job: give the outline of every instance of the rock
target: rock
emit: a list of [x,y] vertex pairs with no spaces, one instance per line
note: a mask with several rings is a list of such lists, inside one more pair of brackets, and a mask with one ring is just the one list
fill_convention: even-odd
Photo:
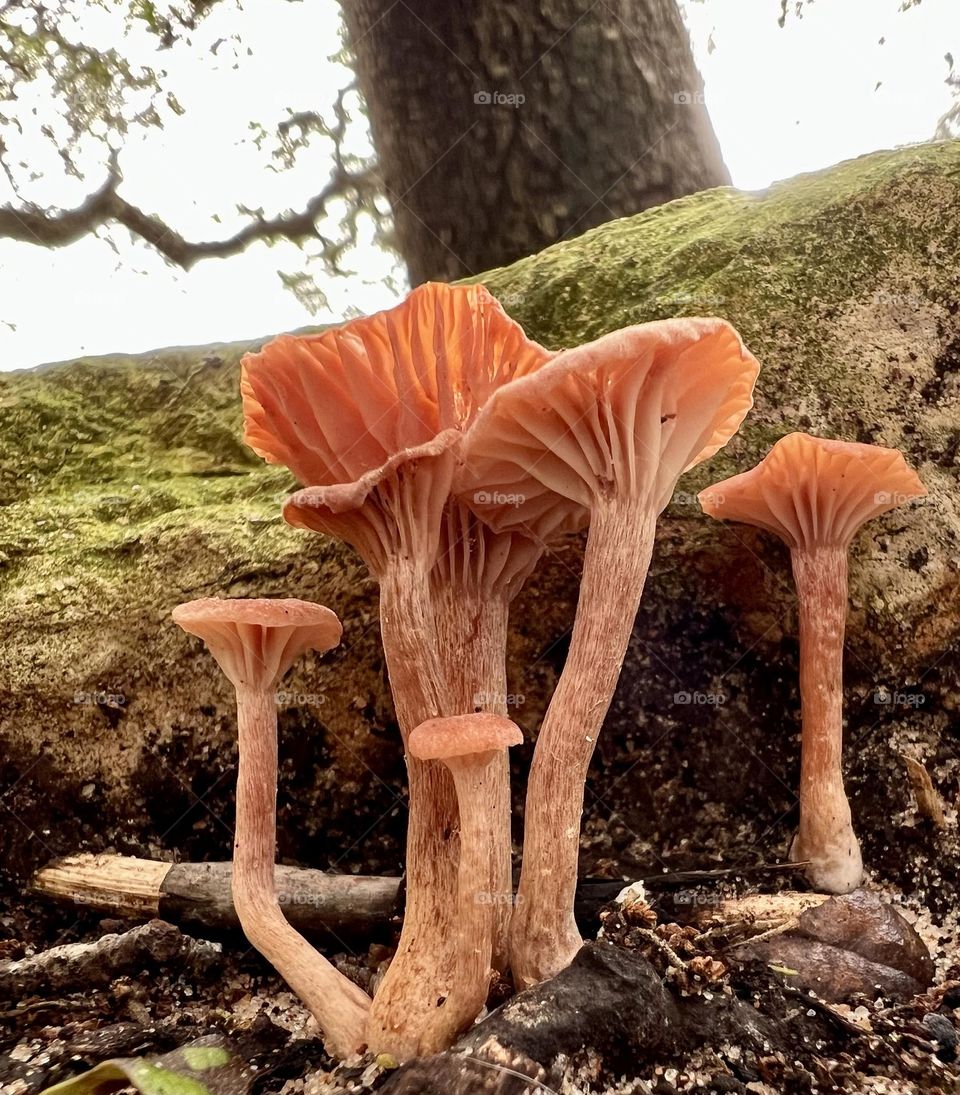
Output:
[[826,1001],[842,1002],[857,994],[906,1000],[922,991],[923,987],[918,981],[899,970],[871,961],[852,951],[792,935],[785,935],[736,948],[736,955],[741,958],[755,958],[778,967],[787,983],[795,987],[814,991]]
[[596,942],[585,945],[569,967],[548,982],[518,994],[462,1037],[450,1051],[404,1066],[381,1089],[388,1095],[473,1095],[480,1092],[517,1095],[527,1090],[523,1076],[552,1086],[557,1063],[590,1049],[608,1071],[636,1063],[636,1053],[656,1054],[681,1027],[678,1008],[648,961],[608,943]]
[[777,1023],[737,998],[720,993],[710,997],[673,997],[646,959],[605,941],[584,944],[571,965],[551,980],[518,994],[464,1034],[449,1051],[402,1066],[380,1089],[387,1095],[524,1095],[532,1088],[560,1089],[566,1069],[582,1067],[593,1082],[600,1076],[637,1075],[640,1064],[669,1059],[700,1045],[729,1043],[760,1052],[780,1036],[797,1036],[793,1019]]
[[874,894],[859,890],[851,894],[833,897],[798,911],[796,929],[756,943],[748,942],[733,949],[738,958],[756,958],[792,971],[783,975],[789,984],[816,991],[828,1001],[843,1001],[855,994],[882,995],[895,998],[905,998],[921,992],[931,985],[934,975],[934,965],[926,946],[915,930],[897,910]]
[[937,1047],[937,1055],[943,1060],[952,1062],[956,1057],[958,1042],[958,1036],[956,1028],[946,1016],[935,1013],[927,1013],[922,1020],[922,1024]]
[[[754,412],[729,448],[685,477],[664,519],[633,642],[600,745],[588,810],[584,867],[654,866],[669,843],[673,868],[783,856],[791,835],[797,769],[796,617],[785,549],[760,531],[723,526],[700,515],[695,491],[758,460],[774,440],[792,428],[901,447],[931,489],[929,499],[872,523],[853,545],[847,659],[848,783],[867,863],[936,908],[952,902],[956,884],[939,865],[955,861],[955,833],[905,826],[911,805],[897,757],[908,741],[946,788],[957,772],[943,701],[958,687],[958,451],[960,447],[960,143],[946,142],[873,155],[778,184],[760,196],[719,188],[610,224],[484,278],[531,335],[552,346],[577,343],[622,325],[677,314],[717,313],[734,321],[763,364]],[[324,661],[305,658],[285,686],[315,700],[281,710],[280,856],[313,866],[396,874],[402,864],[404,774],[377,632],[375,587],[351,551],[273,520],[291,477],[258,461],[242,444],[237,361],[253,343],[81,360],[0,377],[0,783],[9,811],[3,870],[18,881],[51,856],[116,844],[135,854],[154,844],[183,859],[229,856],[234,752],[233,694],[204,651],[169,622],[177,602],[209,594],[301,596],[327,603],[344,618],[344,645]],[[510,691],[525,697],[515,716],[533,733],[562,661],[576,598],[580,546],[576,541],[549,557],[516,605],[510,645]],[[602,823],[616,811],[627,838],[612,849]],[[74,702],[76,694],[124,696],[120,706]],[[99,792],[85,801],[78,792],[92,782]]]
[[909,922],[891,905],[883,901],[875,894],[860,890],[847,895],[834,897],[816,907],[805,909],[798,918],[799,932],[811,939],[845,949],[876,963],[904,972],[925,988],[933,982],[934,965],[926,945]]

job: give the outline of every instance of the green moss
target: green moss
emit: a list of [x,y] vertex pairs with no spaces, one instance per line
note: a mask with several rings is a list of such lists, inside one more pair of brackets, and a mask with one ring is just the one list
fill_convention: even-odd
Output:
[[[579,343],[624,325],[673,315],[719,314],[732,320],[763,364],[756,405],[737,442],[681,482],[687,494],[759,457],[787,429],[815,425],[822,432],[867,438],[888,412],[874,391],[864,396],[865,375],[838,331],[838,317],[879,290],[891,292],[906,282],[924,306],[949,299],[960,259],[960,141],[872,155],[780,183],[758,195],[717,188],[599,228],[481,278],[532,336],[553,347]],[[200,537],[204,549],[264,566],[297,543],[278,521],[279,501],[295,485],[286,470],[269,467],[243,446],[238,376],[239,358],[259,343],[241,343],[84,359],[0,377],[0,595],[22,602],[35,593],[57,598],[56,582],[66,573],[95,578],[105,586],[125,582],[158,548]]]

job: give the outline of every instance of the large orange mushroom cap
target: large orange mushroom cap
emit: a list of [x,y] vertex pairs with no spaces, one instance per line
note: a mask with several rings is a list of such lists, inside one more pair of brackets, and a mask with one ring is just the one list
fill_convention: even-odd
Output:
[[202,639],[230,681],[238,688],[270,689],[279,681],[298,657],[311,648],[322,653],[338,645],[343,630],[335,613],[322,605],[295,599],[241,599],[203,598],[179,605],[172,612],[173,619],[182,629]]
[[399,306],[311,336],[282,335],[243,359],[241,381],[247,445],[269,462],[286,465],[305,486],[351,482],[386,463],[396,453],[425,444],[444,429],[466,427],[496,388],[537,369],[554,354],[529,339],[484,287],[428,283],[414,290]]
[[454,489],[497,531],[520,527],[542,540],[585,527],[596,499],[612,492],[647,499],[657,514],[668,503],[679,474],[717,452],[736,431],[752,405],[752,391],[760,367],[729,323],[715,318],[686,318],[653,322],[623,329],[561,354],[531,374],[494,393],[465,436],[461,471]]
[[927,494],[926,488],[898,450],[867,444],[830,440],[795,431],[779,440],[756,467],[707,488],[698,495],[703,511],[713,517],[751,524],[776,534],[792,548],[809,548],[828,545],[846,547],[863,523],[906,502]]

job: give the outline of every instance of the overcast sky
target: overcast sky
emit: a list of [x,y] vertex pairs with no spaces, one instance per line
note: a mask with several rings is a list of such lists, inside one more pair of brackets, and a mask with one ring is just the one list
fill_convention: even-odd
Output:
[[[866,152],[928,139],[951,102],[944,53],[960,56],[960,0],[925,0],[911,11],[899,12],[900,0],[810,0],[802,20],[791,18],[783,30],[777,24],[778,0],[688,0],[685,10],[706,87],[706,100],[735,185],[750,190]],[[250,119],[273,128],[288,108],[326,111],[349,75],[328,57],[338,49],[338,12],[333,0],[278,4],[275,0],[245,0],[242,13],[226,5],[204,24],[194,51],[178,50],[151,57],[149,41],[130,49],[135,59],[169,68],[185,115],[128,143],[122,155],[125,197],[160,215],[191,240],[229,235],[241,223],[232,211],[238,202],[275,211],[300,207],[326,175],[323,148],[302,157],[293,171],[277,174],[264,169],[265,157],[251,144]],[[366,312],[389,304],[392,292],[382,284],[391,262],[369,240],[350,257],[356,276],[323,282],[330,309],[314,317],[282,286],[278,273],[304,269],[303,255],[292,245],[256,246],[238,258],[202,262],[188,274],[170,267],[150,249],[115,229],[102,239],[89,238],[60,251],[0,240],[0,370],[85,355],[253,337],[342,316],[349,306]],[[65,178],[52,149],[26,149],[41,177],[26,193],[38,202],[69,206],[80,201],[91,183]],[[106,46],[116,30],[109,16],[90,4],[84,32]],[[245,47],[235,56],[229,47],[206,49],[229,30],[241,35]],[[44,107],[40,98],[22,103],[23,112]],[[13,196],[0,182],[0,205]],[[363,133],[356,133],[355,148],[363,151]]]

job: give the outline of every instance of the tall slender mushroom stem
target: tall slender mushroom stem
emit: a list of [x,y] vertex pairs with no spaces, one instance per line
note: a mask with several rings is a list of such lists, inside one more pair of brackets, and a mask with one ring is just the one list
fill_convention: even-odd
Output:
[[[443,711],[449,715],[473,712],[485,712],[505,716],[508,709],[508,686],[506,668],[507,631],[510,605],[541,557],[544,546],[519,533],[493,533],[456,499],[448,500],[438,556],[431,575],[438,656],[444,684]],[[491,763],[488,778],[492,795],[508,803],[508,821],[492,834],[492,854],[498,865],[496,891],[501,897],[493,902],[495,921],[493,965],[500,972],[507,970],[509,959],[508,934],[513,905],[512,845],[510,819],[510,769],[508,752],[503,749]]]
[[465,435],[455,490],[496,532],[519,531],[542,543],[590,525],[575,623],[568,657],[538,738],[527,788],[523,863],[509,939],[511,968],[519,988],[550,978],[570,962],[582,943],[573,914],[585,776],[622,665],[650,561],[655,525],[681,473],[716,452],[735,432],[752,403],[751,392],[759,367],[730,326],[720,320],[692,319],[648,324],[620,331],[561,354],[535,372],[496,391]]
[[616,686],[633,627],[653,549],[656,518],[639,505],[599,504],[593,513],[585,554],[577,611],[566,662],[540,730],[529,777],[525,820],[524,867],[511,929],[514,972],[524,987],[541,979],[545,970],[568,965],[583,943],[573,912],[578,870],[580,828],[587,771]]
[[440,760],[450,770],[456,787],[461,828],[456,931],[456,971],[448,997],[435,1014],[423,1036],[422,1051],[429,1054],[448,1047],[458,1033],[472,1023],[486,1002],[490,988],[498,906],[513,895],[501,891],[500,866],[497,855],[503,831],[510,828],[509,785],[499,778],[499,762],[509,747],[522,741],[522,731],[506,717],[488,713],[477,713],[428,721],[415,729],[410,739],[411,752],[422,759]]
[[237,691],[239,747],[232,885],[233,902],[242,928],[249,942],[271,963],[316,1018],[332,1051],[342,1058],[361,1052],[366,1042],[365,1030],[371,999],[327,961],[286,920],[277,901],[274,873],[276,851],[277,725],[275,692],[243,688]]
[[276,685],[297,657],[309,648],[324,652],[339,643],[341,628],[334,614],[322,606],[295,600],[234,600],[204,599],[177,606],[172,617],[183,629],[202,638],[236,690],[239,745],[232,892],[239,921],[249,941],[273,965],[315,1017],[333,1054],[349,1058],[365,1048],[370,999],[305,940],[285,919],[277,899],[274,872],[276,852],[276,805],[278,765]]
[[800,687],[802,711],[802,733],[800,787],[800,827],[790,854],[796,862],[817,861],[815,872],[818,885],[831,892],[844,892],[858,886],[864,873],[859,843],[854,831],[842,773],[843,674],[843,644],[848,601],[847,548],[822,547],[811,550],[799,547],[791,551],[792,568],[798,596],[800,639]]
[[816,888],[841,895],[855,889],[863,879],[863,862],[842,777],[843,700],[842,663],[848,595],[848,549],[862,523],[927,492],[898,451],[878,446],[824,439],[794,432],[779,440],[757,467],[704,489],[698,497],[705,512],[714,517],[748,523],[777,534],[790,548],[800,616],[801,765],[799,830],[789,853],[794,862],[807,862],[806,876]]
[[368,1026],[368,1041],[376,1052],[388,1052],[401,1061],[424,1053],[420,1035],[448,988],[454,972],[453,927],[459,847],[456,793],[450,772],[438,761],[418,759],[409,749],[410,734],[419,723],[442,712],[440,691],[442,678],[429,593],[428,567],[412,559],[398,556],[390,559],[380,572],[381,596],[381,634],[407,766],[409,805],[406,844],[406,895],[403,924],[397,950],[379,987]]
[[405,1060],[420,1054],[420,1036],[447,992],[454,973],[453,910],[455,906],[458,839],[456,795],[450,775],[439,762],[418,760],[406,748],[414,726],[443,712],[442,681],[430,595],[430,571],[436,557],[443,508],[449,492],[459,431],[449,429],[427,444],[400,454],[352,484],[305,488],[291,496],[284,505],[284,518],[293,526],[338,535],[356,548],[381,584],[381,635],[407,763],[409,794],[406,870],[408,890],[399,947],[376,993],[368,1022],[367,1040],[371,1050]]

